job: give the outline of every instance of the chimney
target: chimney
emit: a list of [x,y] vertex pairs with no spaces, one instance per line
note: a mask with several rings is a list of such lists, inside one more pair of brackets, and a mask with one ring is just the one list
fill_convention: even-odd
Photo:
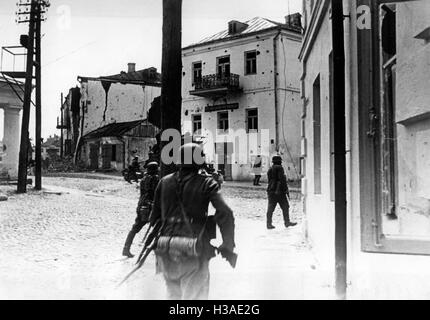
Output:
[[228,23],[228,34],[232,35],[235,34],[241,33],[243,31],[248,28],[248,24],[243,23],[235,20],[233,20]]
[[288,15],[285,17],[285,21],[286,25],[291,27],[294,28],[300,28],[300,30],[302,26],[301,23],[301,14],[299,13],[293,13],[295,14]]
[[128,63],[128,73],[135,72],[136,70],[136,63]]

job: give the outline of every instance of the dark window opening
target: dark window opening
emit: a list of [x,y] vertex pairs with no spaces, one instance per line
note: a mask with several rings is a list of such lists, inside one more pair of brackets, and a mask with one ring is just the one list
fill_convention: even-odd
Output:
[[218,129],[224,132],[228,131],[229,127],[229,117],[228,112],[222,112],[218,113]]
[[193,134],[199,134],[201,133],[202,125],[202,117],[199,113],[199,115],[193,115],[192,119],[193,127]]
[[217,58],[217,74],[219,78],[228,77],[230,74],[230,56],[225,56],[227,57],[221,57]]
[[313,85],[313,123],[314,161],[314,194],[321,194],[321,116],[320,79],[319,74]]
[[250,52],[246,52],[245,55],[245,74],[247,75],[252,74],[256,74],[257,72],[257,55],[256,51],[252,51]]
[[116,161],[117,155],[117,147],[116,145],[112,145],[111,157],[111,161],[114,162]]
[[202,63],[200,62],[197,62],[193,63],[193,75],[192,84],[200,83],[202,79]]
[[258,109],[250,109],[248,110],[247,111],[247,132],[258,131]]
[[395,91],[396,55],[396,18],[395,5],[391,4],[381,5],[381,31],[382,71],[382,82],[383,95],[381,107],[381,118],[382,132],[381,142],[382,168],[383,210],[385,214],[392,218],[397,218],[396,211],[397,199],[396,188],[397,182],[396,165],[397,161],[395,156],[396,152],[396,138],[397,134],[396,130],[395,111]]

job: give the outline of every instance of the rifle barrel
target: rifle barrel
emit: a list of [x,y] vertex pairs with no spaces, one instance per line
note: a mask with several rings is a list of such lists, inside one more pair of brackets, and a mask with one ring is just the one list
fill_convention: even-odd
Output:
[[148,248],[147,252],[146,252],[141,260],[137,266],[118,284],[116,288],[117,289],[129,279],[135,272],[141,268],[146,259],[149,255],[149,254],[152,250],[152,248]]

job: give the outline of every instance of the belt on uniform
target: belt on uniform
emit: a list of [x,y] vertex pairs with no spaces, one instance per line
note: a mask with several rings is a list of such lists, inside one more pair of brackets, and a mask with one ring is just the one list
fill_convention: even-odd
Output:
[[[193,225],[199,225],[201,226],[205,224],[207,220],[207,217],[203,217],[205,218],[189,218],[190,224]],[[170,217],[166,219],[166,222],[169,224],[173,224],[185,222],[182,217]]]

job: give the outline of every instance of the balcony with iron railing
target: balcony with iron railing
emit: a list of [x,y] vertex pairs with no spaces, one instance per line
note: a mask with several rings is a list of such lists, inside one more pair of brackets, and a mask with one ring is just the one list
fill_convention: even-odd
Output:
[[204,76],[195,80],[194,86],[194,90],[190,91],[190,94],[202,97],[221,97],[231,93],[237,92],[241,92],[243,88],[240,88],[239,79],[239,75],[230,73],[231,74],[213,74]]

